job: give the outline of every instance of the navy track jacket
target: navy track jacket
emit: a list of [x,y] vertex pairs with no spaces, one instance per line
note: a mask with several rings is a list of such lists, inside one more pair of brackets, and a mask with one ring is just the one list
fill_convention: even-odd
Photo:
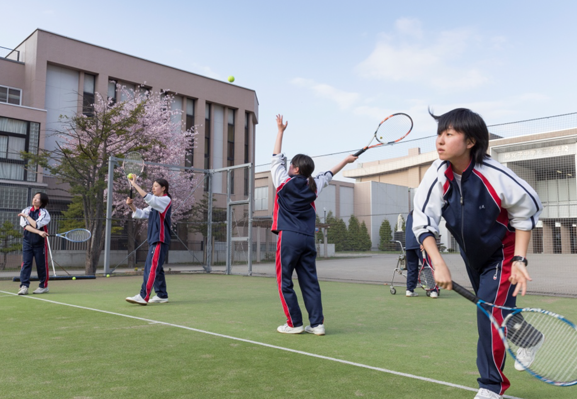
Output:
[[473,160],[462,175],[460,191],[449,161],[436,160],[426,173],[415,195],[413,231],[421,244],[428,235],[438,237],[441,217],[445,219],[447,227],[461,248],[461,253],[466,259],[469,266],[476,270],[482,270],[485,264],[494,257],[498,257],[504,245],[514,245],[514,233],[516,229],[528,231],[533,229],[543,208],[538,196],[532,187],[512,171],[491,158],[485,158],[479,166]]
[[[48,232],[47,226],[51,219],[49,212],[44,208],[40,208],[35,211],[32,205],[31,207],[24,208],[21,213],[29,216],[36,221],[36,229],[43,231]],[[30,245],[35,246],[43,246],[45,241],[43,237],[35,233],[24,230],[23,236],[25,240],[27,240]],[[25,217],[20,217],[20,223],[21,227],[25,229],[30,224]]]
[[286,167],[286,157],[282,154],[273,155],[272,161],[271,172],[273,183],[276,188],[276,193],[274,202],[272,232],[276,234],[280,231],[291,231],[310,236],[314,236],[315,230],[316,211],[314,202],[324,187],[326,187],[333,177],[332,172],[322,172],[314,178],[317,188],[317,193],[313,192],[309,187],[307,178],[300,175],[289,176]]
[[170,197],[166,196],[158,197],[149,193],[144,197],[144,201],[150,206],[144,209],[138,209],[133,213],[132,217],[136,219],[149,219],[148,224],[148,229],[147,240],[149,244],[161,243],[170,244],[171,240],[170,234],[172,201]]

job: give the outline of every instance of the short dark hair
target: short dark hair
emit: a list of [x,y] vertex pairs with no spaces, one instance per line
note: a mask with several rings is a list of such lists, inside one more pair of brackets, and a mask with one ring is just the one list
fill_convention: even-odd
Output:
[[451,128],[465,135],[465,140],[470,139],[476,143],[471,149],[471,156],[477,164],[481,164],[484,158],[489,157],[487,153],[489,140],[489,131],[484,121],[480,115],[466,108],[457,108],[439,116],[434,115],[429,108],[429,114],[437,121],[438,125],[437,135],[441,134],[446,130]]
[[47,194],[43,192],[36,192],[33,197],[37,196],[36,195],[40,194],[40,199],[41,203],[40,208],[44,208],[48,205],[49,201],[49,198]]
[[314,173],[315,166],[314,162],[310,156],[302,154],[296,154],[291,160],[291,164],[295,167],[299,167],[299,174],[307,178],[308,179],[309,187],[312,191],[316,193],[317,189],[316,184],[312,175],[313,171]]

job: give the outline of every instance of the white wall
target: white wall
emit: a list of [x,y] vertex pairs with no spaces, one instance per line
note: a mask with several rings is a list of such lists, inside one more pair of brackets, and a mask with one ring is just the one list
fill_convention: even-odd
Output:
[[[212,140],[212,168],[216,169],[224,167],[224,141],[225,137],[224,132],[224,107],[214,104],[212,105],[213,131],[211,132]],[[213,193],[223,193],[223,173],[218,173],[213,175]]]
[[64,126],[60,121],[60,115],[64,115],[70,117],[74,117],[78,109],[78,101],[81,94],[78,93],[79,85],[79,72],[69,69],[48,64],[47,69],[46,83],[45,106],[47,111],[45,149],[53,151],[56,147],[56,138],[50,134],[54,131],[62,130]]

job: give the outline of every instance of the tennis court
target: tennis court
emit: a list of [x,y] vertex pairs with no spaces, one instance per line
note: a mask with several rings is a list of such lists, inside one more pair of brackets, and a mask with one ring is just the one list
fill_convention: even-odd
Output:
[[[4,315],[0,344],[5,370],[0,374],[1,398],[41,396],[47,398],[124,398],[147,397],[192,398],[196,397],[281,398],[299,395],[330,398],[353,397],[405,398],[421,397],[472,398],[477,388],[475,307],[452,292],[443,292],[438,301],[423,296],[412,298],[391,294],[383,285],[321,281],[327,335],[323,337],[306,334],[287,336],[276,332],[276,327],[284,322],[275,282],[273,278],[180,273],[166,276],[171,303],[143,307],[126,303],[124,298],[137,292],[142,276],[100,278],[95,280],[53,281],[48,295],[15,296],[17,284],[7,280],[0,281],[0,313]],[[575,398],[577,388],[556,388],[540,382],[525,373],[515,372],[510,360],[505,371],[512,383],[508,398]],[[575,320],[577,315],[574,298],[529,296],[520,300],[520,305],[545,307]]]

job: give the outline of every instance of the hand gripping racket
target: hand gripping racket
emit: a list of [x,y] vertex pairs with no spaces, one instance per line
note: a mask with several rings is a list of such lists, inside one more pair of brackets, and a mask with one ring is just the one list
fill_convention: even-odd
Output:
[[[539,380],[557,386],[569,386],[577,384],[577,326],[562,316],[549,311],[535,308],[512,308],[499,306],[483,301],[466,289],[453,281],[452,285],[454,290],[459,294],[477,305],[490,320],[500,336],[506,349],[519,365]],[[500,325],[492,315],[492,309],[505,310],[506,317]]]
[[[387,117],[382,121],[379,124],[373,136],[367,145],[353,155],[357,157],[369,149],[381,146],[393,144],[398,142],[405,138],[411,131],[413,127],[413,120],[407,113],[396,113]],[[387,137],[399,137],[395,140],[389,141],[383,141],[383,133],[379,134],[379,129],[385,121],[389,121],[386,125],[386,133]],[[372,145],[370,144],[376,139],[376,144]]]
[[[123,168],[127,177],[131,174],[138,178],[142,173],[144,169],[145,164],[143,158],[141,154],[137,152],[131,152],[127,153],[123,162]],[[133,188],[129,180],[130,192],[130,198],[133,198]]]

